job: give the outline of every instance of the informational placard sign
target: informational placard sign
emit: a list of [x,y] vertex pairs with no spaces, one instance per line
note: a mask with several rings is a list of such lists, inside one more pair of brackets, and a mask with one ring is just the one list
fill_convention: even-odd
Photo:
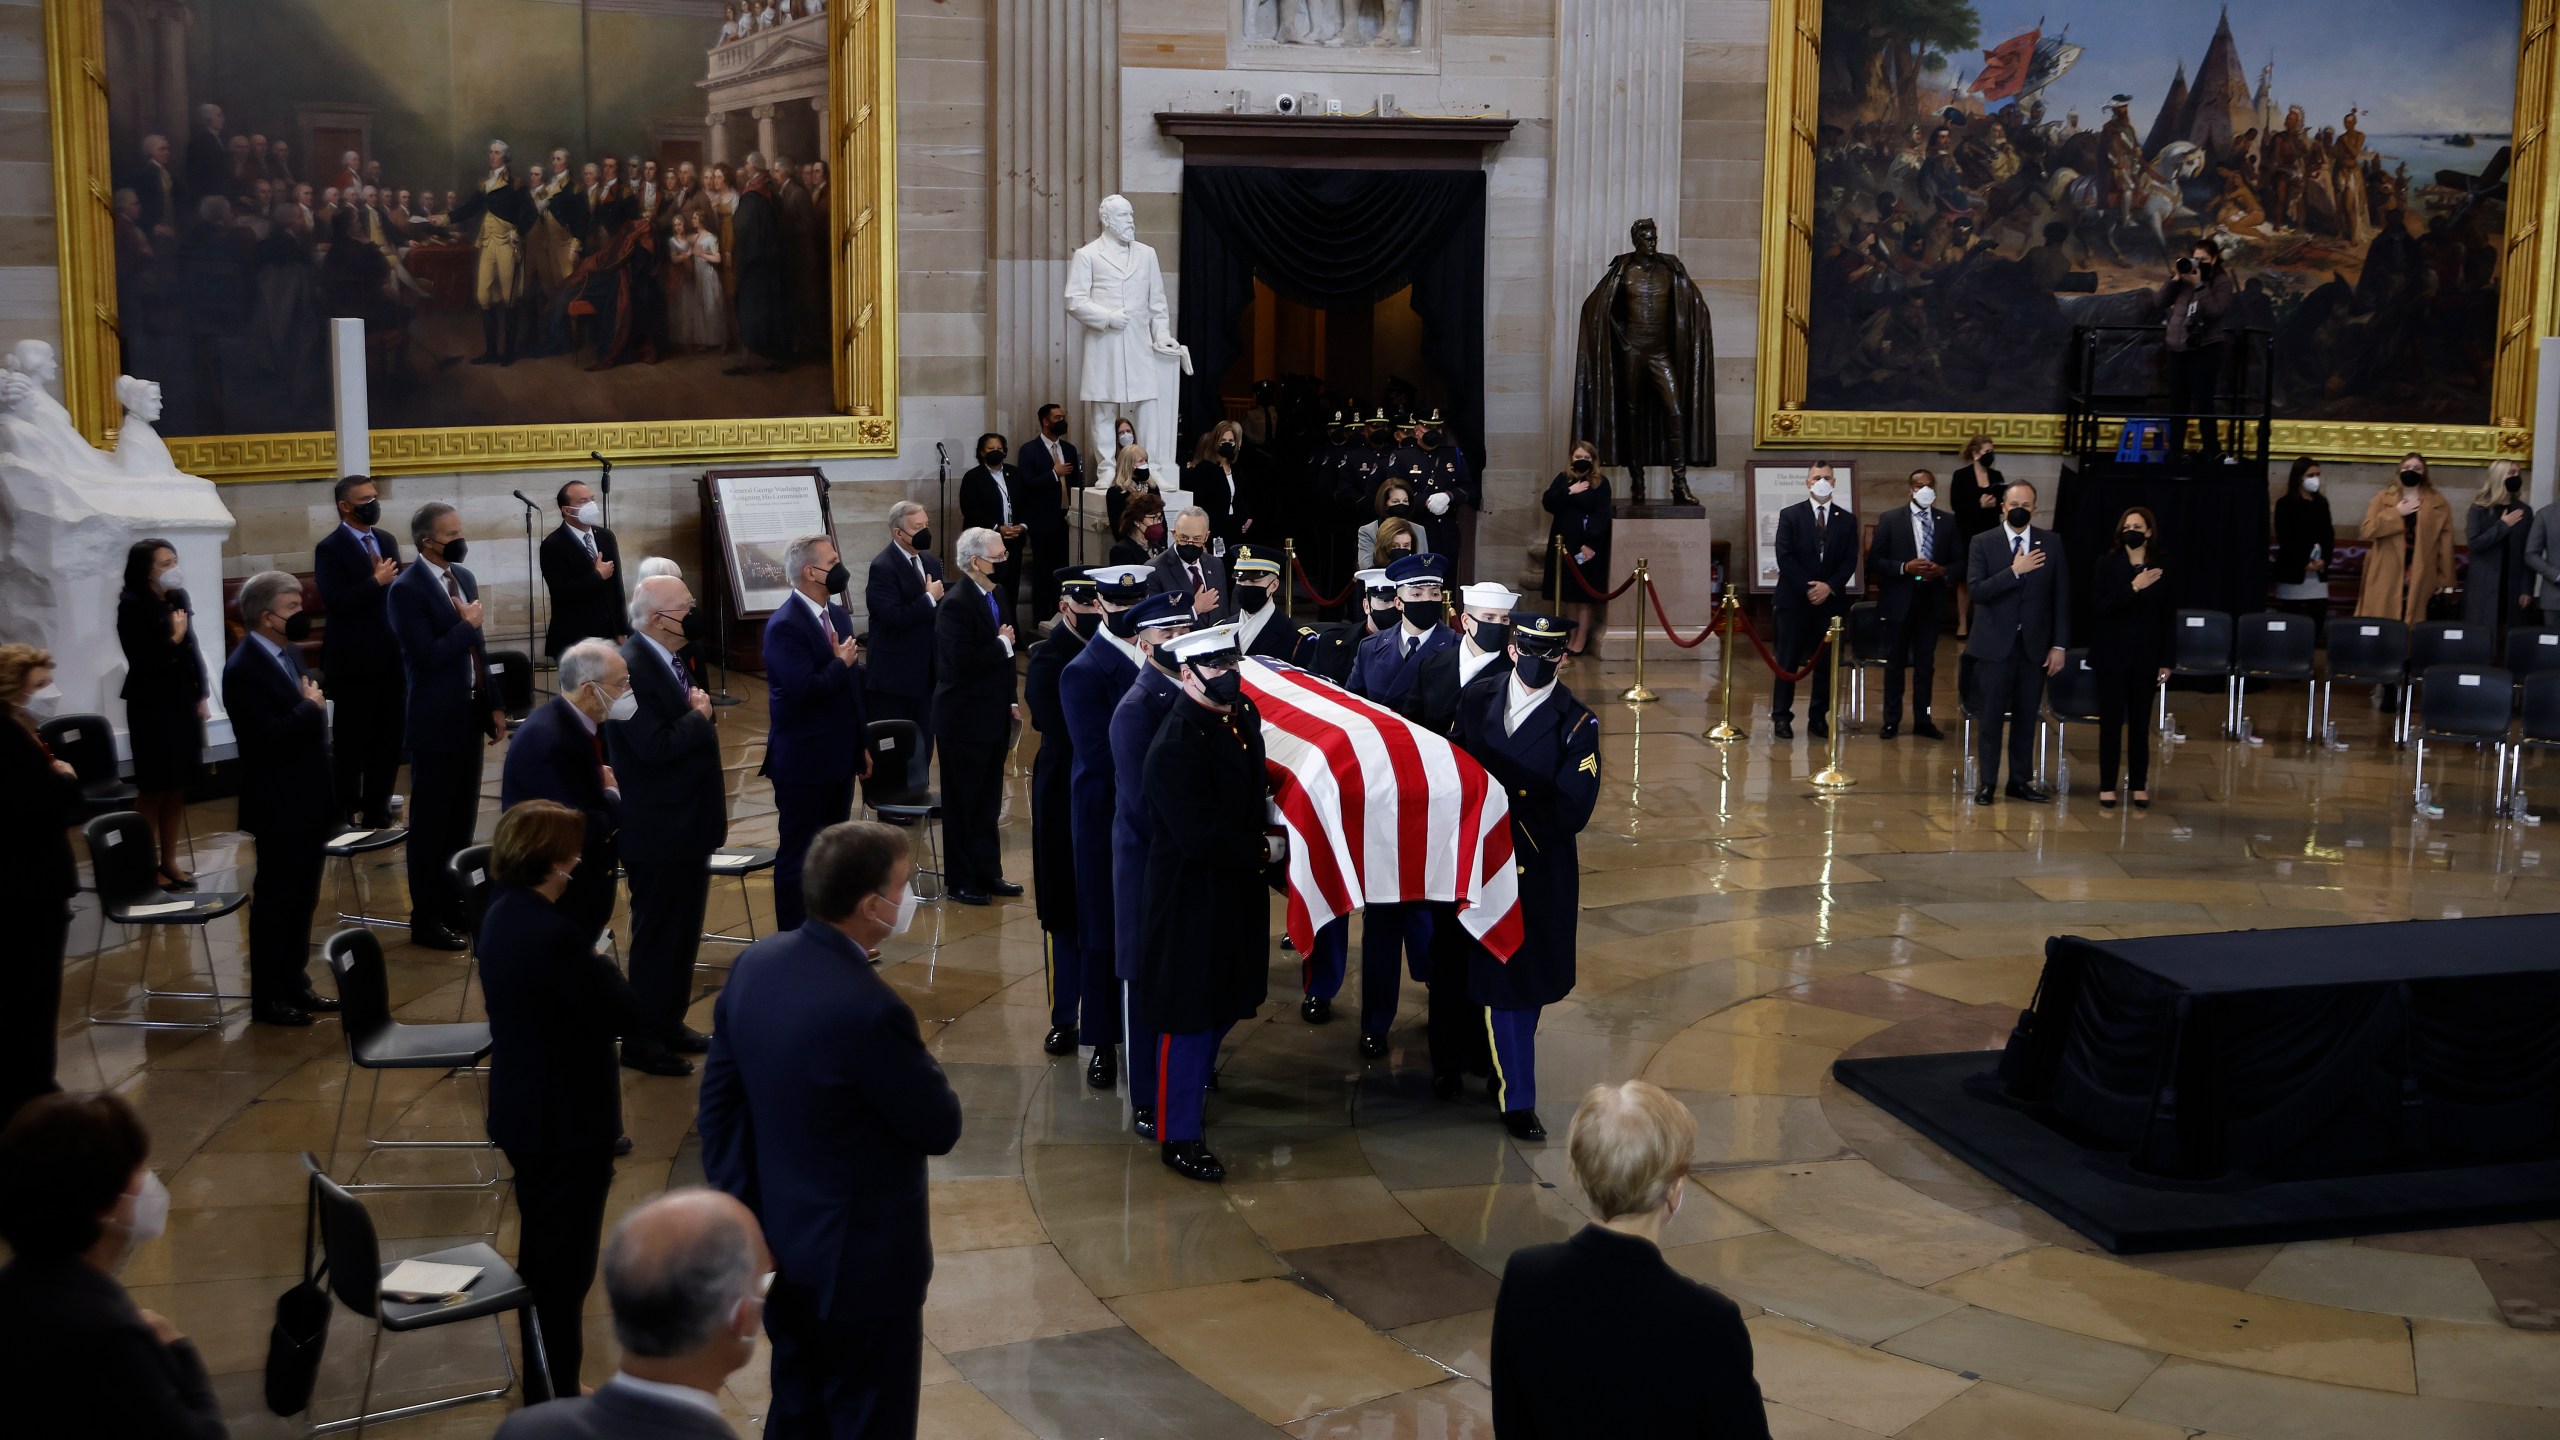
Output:
[[813,467],[766,470],[713,471],[705,476],[717,522],[718,554],[727,573],[733,615],[748,620],[770,614],[792,594],[784,562],[785,550],[799,536],[830,532],[824,475]]
[[[1751,590],[1769,594],[1777,589],[1779,575],[1776,540],[1780,512],[1786,507],[1809,500],[1808,485],[1815,468],[1830,474],[1835,487],[1831,503],[1854,517],[1858,517],[1853,460],[1788,463],[1752,462],[1748,468],[1749,535]],[[1860,564],[1853,568],[1849,589],[1853,592],[1864,592],[1863,556]]]

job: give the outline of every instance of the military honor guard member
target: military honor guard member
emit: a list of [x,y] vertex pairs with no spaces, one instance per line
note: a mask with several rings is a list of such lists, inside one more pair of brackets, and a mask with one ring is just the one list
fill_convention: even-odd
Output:
[[1463,693],[1454,736],[1504,790],[1511,812],[1523,939],[1507,962],[1476,945],[1470,957],[1469,996],[1480,1005],[1494,1072],[1493,1095],[1513,1136],[1536,1141],[1546,1135],[1536,1113],[1535,1034],[1540,1009],[1563,1000],[1575,986],[1579,883],[1577,837],[1592,815],[1600,784],[1597,719],[1555,676],[1572,634],[1569,625],[1554,616],[1514,612],[1511,637],[1512,675],[1498,684],[1476,686]]
[[1318,632],[1281,614],[1278,599],[1283,579],[1280,551],[1268,546],[1239,545],[1230,555],[1230,571],[1240,652],[1304,666],[1306,654],[1318,640]]
[[1176,663],[1176,693],[1145,750],[1140,789],[1151,832],[1143,868],[1143,921],[1136,993],[1156,1037],[1155,1128],[1163,1164],[1192,1179],[1223,1181],[1223,1165],[1203,1144],[1203,1109],[1220,1039],[1233,1024],[1256,1013],[1267,987],[1270,873],[1284,842],[1266,833],[1268,784],[1259,715],[1243,693],[1236,626],[1223,624],[1176,637],[1160,650]]
[[1111,715],[1147,660],[1138,650],[1136,617],[1130,609],[1148,596],[1146,565],[1100,565],[1085,569],[1102,607],[1102,626],[1058,675],[1058,715],[1067,743],[1068,836],[1077,854],[1075,943],[1095,970],[1078,1038],[1093,1048],[1093,1059],[1085,1066],[1084,1084],[1106,1091],[1119,1080],[1120,1007],[1119,942],[1112,921],[1116,888],[1111,862],[1111,816],[1120,799],[1111,768]]
[[1146,909],[1145,877],[1155,830],[1143,796],[1144,760],[1164,717],[1183,695],[1168,644],[1198,624],[1191,597],[1176,590],[1151,594],[1131,612],[1142,663],[1115,706],[1108,728],[1114,791],[1111,825],[1115,972],[1122,983],[1123,1027],[1134,1127],[1143,1138],[1155,1139],[1160,1093],[1158,1034],[1139,987]]
[[1413,686],[1396,708],[1406,719],[1444,738],[1451,734],[1460,693],[1489,674],[1509,673],[1510,614],[1522,597],[1497,582],[1479,582],[1461,588],[1461,643],[1433,650],[1418,662]]
[[[1358,619],[1321,626],[1316,642],[1310,646],[1306,668],[1335,683],[1346,685],[1358,646],[1371,636],[1395,629],[1401,617],[1395,590],[1382,568],[1363,568],[1354,573],[1354,603]],[[1340,916],[1315,934],[1312,951],[1302,961],[1302,1017],[1309,1025],[1330,1023],[1332,1002],[1347,977],[1349,915]]]
[[[1428,553],[1401,556],[1386,568],[1386,580],[1395,586],[1400,623],[1360,642],[1348,685],[1351,692],[1392,709],[1400,709],[1428,656],[1460,646],[1459,636],[1443,623],[1445,582],[1450,562],[1446,555]],[[1430,980],[1431,910],[1423,904],[1374,902],[1364,909],[1362,951],[1363,972],[1360,1055],[1373,1060],[1388,1054],[1387,1034],[1394,1020],[1403,969],[1408,967],[1418,983]],[[1398,965],[1398,949],[1402,948],[1405,964]]]
[[[1080,566],[1056,570],[1051,586],[1057,594],[1056,622],[1029,656],[1023,693],[1029,724],[1041,736],[1033,764],[1030,798],[1035,906],[1043,934],[1051,1024],[1042,1046],[1050,1056],[1072,1055],[1079,1045],[1080,1019],[1088,1009],[1097,1021],[1117,1013],[1106,951],[1085,952],[1078,940],[1078,867],[1072,825],[1072,744],[1062,712],[1062,677],[1067,666],[1085,650],[1105,617],[1097,585]],[[1095,1041],[1107,1049],[1112,1037],[1097,1027]]]

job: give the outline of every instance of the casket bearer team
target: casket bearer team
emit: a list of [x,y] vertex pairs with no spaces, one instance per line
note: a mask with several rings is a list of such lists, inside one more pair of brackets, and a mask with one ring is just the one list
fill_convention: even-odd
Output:
[[1079,940],[1079,856],[1074,842],[1072,777],[1073,747],[1062,709],[1062,678],[1067,667],[1087,648],[1105,617],[1098,584],[1078,566],[1056,570],[1052,587],[1057,595],[1057,622],[1030,655],[1023,692],[1029,723],[1040,735],[1030,791],[1035,907],[1043,931],[1051,1025],[1042,1047],[1051,1056],[1073,1055],[1083,1034],[1107,1051],[1118,1007],[1106,950],[1086,951]]
[[1191,596],[1175,590],[1150,595],[1131,612],[1143,663],[1116,704],[1108,728],[1114,794],[1111,826],[1115,972],[1123,983],[1124,1035],[1135,1130],[1144,1138],[1156,1140],[1160,1095],[1157,1029],[1140,986],[1146,906],[1146,872],[1154,837],[1153,819],[1144,801],[1143,778],[1146,755],[1165,719],[1183,693],[1167,644],[1197,624]]
[[1197,630],[1163,646],[1177,664],[1176,695],[1161,719],[1142,759],[1141,795],[1151,833],[1143,871],[1143,919],[1136,995],[1156,1038],[1155,1127],[1164,1164],[1189,1178],[1222,1181],[1224,1168],[1203,1142],[1203,1104],[1221,1038],[1235,1022],[1254,1016],[1267,990],[1268,882],[1283,843],[1267,834],[1268,787],[1259,714],[1243,693],[1236,628],[1227,625]]
[[[1361,641],[1347,685],[1351,693],[1398,710],[1412,690],[1424,664],[1433,654],[1459,646],[1459,636],[1442,622],[1449,561],[1445,555],[1425,553],[1399,557],[1386,568],[1386,579],[1395,586],[1401,623]],[[1420,903],[1372,902],[1364,908],[1360,1055],[1371,1060],[1386,1056],[1401,983],[1399,948],[1418,983],[1430,981],[1431,910]]]
[[1240,654],[1273,659],[1305,667],[1318,638],[1318,632],[1280,613],[1278,595],[1282,582],[1281,553],[1268,546],[1239,545],[1229,557]]
[[[1473,688],[1498,686],[1511,674],[1511,615],[1521,596],[1496,582],[1477,582],[1461,589],[1461,643],[1434,651],[1419,662],[1414,685],[1398,706],[1399,714],[1444,739],[1451,736],[1462,696]],[[1480,1019],[1466,999],[1466,977],[1474,942],[1457,921],[1454,905],[1433,905],[1431,923],[1431,961],[1427,992],[1427,1029],[1435,1093],[1445,1100],[1457,1097],[1465,1075],[1491,1073]]]
[[[1355,605],[1360,618],[1326,625],[1308,649],[1307,667],[1337,684],[1346,684],[1359,647],[1372,636],[1395,629],[1401,617],[1394,586],[1387,582],[1385,569],[1365,568],[1354,572]],[[1333,999],[1339,992],[1347,972],[1350,916],[1340,915],[1316,933],[1310,952],[1303,960],[1301,1017],[1309,1024],[1330,1023]]]
[[[1099,997],[1086,1000],[1078,1037],[1093,1048],[1086,1081],[1094,1089],[1109,1089],[1117,1079],[1115,1047],[1120,1031],[1115,915],[1117,886],[1114,828],[1117,792],[1110,728],[1116,708],[1144,665],[1134,607],[1147,598],[1148,566],[1126,565],[1090,569],[1102,614],[1102,627],[1058,675],[1058,710],[1069,766],[1069,836],[1075,858],[1074,881],[1077,891],[1072,939],[1093,970]],[[1052,736],[1044,728],[1042,748],[1046,750]]]
[[1571,636],[1570,626],[1552,616],[1514,611],[1511,636],[1512,674],[1498,684],[1473,686],[1460,697],[1454,737],[1506,792],[1514,842],[1522,936],[1519,947],[1506,962],[1477,945],[1470,956],[1469,995],[1480,1006],[1494,1066],[1493,1093],[1509,1133],[1521,1139],[1545,1138],[1535,1110],[1535,1032],[1540,1008],[1563,1000],[1574,987],[1579,878],[1576,838],[1592,814],[1600,786],[1597,719],[1555,676]]

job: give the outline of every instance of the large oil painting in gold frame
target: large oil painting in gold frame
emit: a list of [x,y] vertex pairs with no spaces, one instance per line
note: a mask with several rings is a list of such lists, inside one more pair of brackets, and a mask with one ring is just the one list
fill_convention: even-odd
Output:
[[[790,387],[788,404],[687,410],[659,374],[655,407],[586,394],[586,408],[568,422],[400,424],[375,391],[369,470],[378,473],[462,471],[581,465],[592,450],[629,462],[670,464],[893,454],[897,448],[896,137],[894,4],[889,0],[802,0],[781,12],[782,30],[731,40],[713,3],[694,73],[648,97],[646,122],[596,136],[589,159],[617,150],[666,157],[670,189],[679,153],[700,155],[703,189],[717,148],[738,162],[761,142],[827,160],[825,189],[808,188],[817,223],[801,222],[804,264],[827,294],[801,326],[793,364],[771,372]],[[115,376],[132,361],[122,331],[135,286],[118,284],[119,245],[161,234],[118,220],[119,191],[134,189],[134,133],[146,127],[167,133],[169,170],[184,171],[196,106],[161,100],[166,119],[132,113],[149,99],[111,93],[119,65],[158,80],[186,74],[191,56],[201,74],[204,42],[188,38],[191,7],[182,0],[45,0],[61,276],[63,389],[75,421],[96,444],[113,443]],[[179,466],[218,481],[302,478],[336,473],[336,443],[328,428],[257,426],[264,433],[185,432],[164,421],[162,428]],[[278,142],[298,133],[308,181],[327,177],[310,141],[353,135],[343,127],[381,122],[377,134],[397,136],[406,115],[398,108],[301,103],[297,119],[266,119]],[[664,0],[576,0],[548,7],[575,28],[595,23],[593,11],[631,24],[658,23],[687,8]],[[760,104],[757,85],[789,59],[784,41],[800,47],[804,69],[823,61],[823,96]],[[756,361],[741,343],[744,325],[732,316],[725,356],[660,322],[655,336],[704,364]],[[577,143],[519,120],[513,162],[518,177],[551,146]],[[461,373],[514,385],[539,383],[538,364]],[[509,334],[519,352],[538,346],[542,316],[529,289],[521,338]],[[453,125],[486,125],[453,151],[477,155],[480,133],[501,134],[504,118],[474,116]],[[445,345],[441,365],[457,366],[482,345],[476,330],[465,345]],[[456,44],[450,64],[456,74],[488,61]],[[378,205],[388,211],[406,175],[385,175]],[[419,216],[452,208],[419,194],[408,208]],[[582,47],[558,61],[573,77],[588,58]],[[476,283],[466,263],[447,285]],[[493,10],[487,0],[467,0],[485,21]],[[365,0],[299,0],[307,8]],[[273,189],[279,203],[293,192],[280,180]],[[464,245],[472,238],[458,226],[447,234]],[[539,111],[539,96],[512,113]],[[608,85],[626,77],[602,66]],[[724,92],[738,113],[723,116]],[[775,141],[777,122],[792,139]],[[459,179],[467,195],[476,174]]]
[[[1825,60],[1842,72],[1865,64],[1870,88],[1895,80],[1926,95],[1921,127],[1910,130],[1908,175],[1927,167],[1931,152],[1950,146],[1932,132],[1954,119],[1937,108],[1941,101],[1970,100],[1971,120],[1984,120],[1983,93],[2014,93],[2020,78],[2002,74],[2002,66],[2069,65],[2081,52],[2066,13],[2028,6],[2016,23],[2002,23],[2019,7],[1985,0],[1977,7],[1918,6],[1939,24],[1951,8],[1968,11],[1958,31],[1928,55],[1923,45],[1906,56],[1858,56],[1849,42],[1826,58],[1823,41],[1826,0],[1772,0],[1754,418],[1755,443],[1769,447],[1956,451],[1972,434],[1990,433],[2011,449],[2055,451],[2062,446],[2062,416],[2000,405],[1852,409],[1826,394],[1831,409],[1812,402],[1816,291],[1832,287],[1816,284],[1817,183],[1838,193],[1837,159],[1845,138],[1838,96],[1843,74],[1831,73],[1833,114],[1825,118]],[[2551,127],[2556,115],[2554,79],[2560,0],[2521,0],[2521,23],[2514,42],[2515,79],[2509,159],[2504,164],[2504,226],[2490,247],[2496,261],[2493,327],[2482,314],[2475,375],[2485,376],[2486,397],[2470,391],[2485,423],[2445,423],[2440,417],[2375,414],[2277,420],[2273,430],[2275,454],[2312,453],[2341,458],[2385,458],[2414,449],[2446,460],[2478,462],[2530,453],[2536,338],[2555,334],[2555,261],[2560,261],[2560,194],[2550,182]],[[2200,67],[2181,33],[2175,82],[2164,96],[2138,92],[2098,96],[2085,128],[2095,132],[2101,115],[2114,120],[2121,101],[2140,144],[2155,159],[2162,143],[2180,138],[2182,123],[2207,136],[2214,119],[2199,120],[2211,66],[2256,78],[2255,114],[2237,110],[2219,121],[2225,132],[2264,119],[2267,137],[2292,126],[2281,105],[2270,108],[2268,67],[2226,32],[2215,34]],[[2273,236],[2303,205],[2297,194],[2288,211],[2280,183],[2251,169],[2242,178],[2223,174],[2222,192],[2260,200],[2269,223],[2256,232]],[[2473,154],[2485,161],[2498,137],[2480,134],[2424,136],[2432,152],[2442,145],[2479,146]],[[2198,173],[2238,152],[2262,153],[2243,138],[2237,147],[2226,137],[2221,154],[2194,154],[2186,163]],[[1827,0],[1833,17],[1895,8],[1896,0]],[[2321,25],[2317,0],[2273,6],[2308,24]],[[2132,80],[2115,82],[2130,90],[2173,57],[2161,56]],[[2438,24],[2444,17],[2412,12],[2409,25]],[[2393,48],[2367,35],[2364,41],[2385,57]],[[1876,50],[1869,23],[1860,24],[1866,50]],[[2262,197],[2241,188],[2243,179],[2270,193]],[[2342,223],[2333,228],[2355,238],[2360,227]],[[2405,162],[2398,177],[2404,195],[2410,182]],[[2072,3],[2061,10],[2091,14],[2090,8]],[[2323,115],[2312,124],[2336,126],[2337,118]],[[2344,124],[2352,133],[2358,112],[2350,110]],[[2261,33],[2255,41],[2262,50],[2275,37]],[[2238,207],[2216,213],[2245,220]],[[2182,210],[2183,229],[2200,227]],[[2169,152],[2172,168],[2187,151]],[[1942,175],[1958,175],[1951,157]],[[1817,140],[1829,142],[1818,158]]]

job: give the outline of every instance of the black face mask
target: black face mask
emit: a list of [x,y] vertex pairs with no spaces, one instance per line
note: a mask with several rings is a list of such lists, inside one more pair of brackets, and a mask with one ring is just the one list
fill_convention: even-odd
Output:
[[1133,483],[1142,487],[1151,486],[1151,468],[1146,466],[1133,467],[1132,474]]
[[1401,607],[1404,620],[1415,627],[1426,630],[1440,624],[1445,612],[1444,602],[1440,600],[1415,600],[1403,602]]
[[2149,536],[2147,532],[2127,529],[2120,533],[2120,543],[2126,549],[2130,550],[2143,548],[2147,543]]
[[1424,431],[1421,440],[1426,447],[1437,447],[1445,441],[1445,433],[1437,428]]
[[1515,659],[1514,670],[1521,683],[1532,690],[1542,688],[1554,679],[1558,665],[1556,658],[1550,656],[1522,654]]
[[1174,659],[1167,645],[1158,645],[1149,656],[1150,662],[1160,671],[1170,677],[1178,678],[1178,663]]
[[1104,616],[1096,612],[1075,612],[1070,617],[1072,628],[1079,636],[1087,640],[1091,640],[1102,623]]
[[1068,432],[1067,424],[1063,420],[1054,421],[1047,427],[1046,434],[1052,438],[1063,439]]
[[312,628],[312,615],[306,611],[297,611],[294,615],[287,617],[284,623],[284,637],[288,642],[299,643],[308,639]]
[[2521,475],[2510,475],[2504,479],[2504,489],[2510,496],[2520,493],[2522,479]]
[[462,563],[467,557],[467,540],[461,537],[457,537],[441,546],[443,563],[448,567]]
[[981,459],[983,466],[990,470],[996,469],[1002,465],[1006,455],[1006,451],[999,449],[992,449],[983,453]]
[[2012,529],[2022,531],[2028,528],[2032,520],[2033,512],[2030,507],[2014,506],[2007,509],[2005,513],[2008,524]]
[[846,590],[850,582],[850,572],[840,559],[830,567],[824,578],[824,589],[830,593],[840,593]]
[[1473,641],[1479,650],[1489,653],[1499,653],[1509,645],[1513,628],[1509,623],[1478,620],[1473,622]]
[[689,611],[680,619],[680,630],[687,644],[698,644],[702,637],[702,627],[699,611]]
[[931,531],[929,527],[919,529],[909,537],[909,544],[918,552],[929,550],[932,545]]
[[2405,470],[2400,473],[2399,478],[2401,485],[2413,487],[2422,483],[2425,477],[2423,472],[2414,470]]
[[1124,610],[1106,612],[1103,618],[1105,624],[1112,634],[1125,640],[1135,635],[1134,610]]
[[1399,502],[1388,505],[1387,511],[1389,518],[1408,519],[1414,514],[1414,506],[1407,502]]
[[1235,597],[1239,609],[1246,614],[1260,613],[1269,603],[1270,593],[1259,585],[1242,585],[1237,587]]
[[1370,444],[1378,446],[1384,446],[1388,444],[1391,438],[1391,432],[1386,430],[1373,429],[1367,432],[1367,438]]
[[1370,622],[1374,631],[1382,632],[1392,628],[1398,624],[1401,616],[1401,607],[1396,605],[1374,606],[1370,612]]
[[1570,464],[1569,468],[1575,475],[1586,475],[1592,472],[1595,466],[1589,458],[1576,458]]
[[1222,441],[1216,448],[1216,453],[1223,458],[1233,458],[1238,452],[1238,448],[1234,441]]
[[1218,705],[1234,706],[1242,698],[1242,678],[1239,671],[1231,669],[1222,672],[1198,674],[1199,682],[1204,694]]
[[353,508],[352,518],[357,524],[369,527],[378,523],[382,512],[381,502],[377,499],[361,503]]
[[1202,558],[1204,548],[1198,545],[1177,542],[1173,548],[1177,557],[1183,564],[1195,564]]

